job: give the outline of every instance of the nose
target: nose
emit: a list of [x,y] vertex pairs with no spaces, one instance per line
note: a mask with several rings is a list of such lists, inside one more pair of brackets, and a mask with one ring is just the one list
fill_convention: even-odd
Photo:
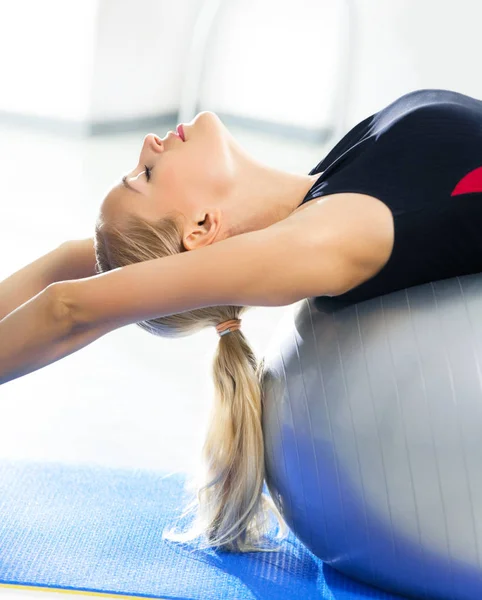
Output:
[[139,158],[139,161],[141,164],[152,160],[155,154],[158,154],[163,148],[163,143],[158,136],[152,133],[148,133],[144,138]]
[[145,136],[143,144],[143,149],[142,147],[143,152],[146,150],[157,151],[162,148],[162,141],[156,134],[150,133]]

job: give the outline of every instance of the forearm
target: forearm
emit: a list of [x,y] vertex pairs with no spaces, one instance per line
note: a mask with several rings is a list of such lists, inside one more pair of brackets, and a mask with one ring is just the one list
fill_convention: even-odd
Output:
[[95,275],[95,256],[92,238],[65,242],[53,250],[42,256],[0,282],[0,320],[53,283],[71,279],[77,279]]
[[74,327],[69,311],[61,300],[61,287],[50,286],[15,310],[0,321],[0,385],[42,368],[67,356],[84,347],[112,330],[110,325]]
[[13,274],[6,279],[0,282],[0,319],[4,318],[8,314],[35,296],[49,285],[55,282],[57,277],[60,273],[62,265],[65,264],[64,249],[60,246],[37,259]]
[[51,288],[44,290],[12,312],[0,321],[0,385],[34,371],[65,356],[65,341],[68,337],[70,328],[67,319],[56,305]]

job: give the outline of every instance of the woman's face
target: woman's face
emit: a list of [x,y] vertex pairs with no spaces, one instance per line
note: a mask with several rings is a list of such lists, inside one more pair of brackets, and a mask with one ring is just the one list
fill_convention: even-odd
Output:
[[153,222],[170,213],[179,213],[190,222],[202,218],[203,211],[224,194],[234,176],[234,168],[230,144],[234,139],[214,112],[205,111],[200,113],[189,123],[184,125],[185,142],[171,130],[162,140],[154,134],[148,134],[144,139],[136,164],[108,194],[101,205],[101,215],[103,220],[121,222],[123,217],[129,214],[134,214]]

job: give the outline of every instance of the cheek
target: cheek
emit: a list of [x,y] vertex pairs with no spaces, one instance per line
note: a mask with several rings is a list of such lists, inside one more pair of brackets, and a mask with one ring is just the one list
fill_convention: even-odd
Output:
[[196,152],[183,152],[181,148],[177,155],[172,156],[162,164],[159,174],[159,185],[162,190],[163,194],[174,194],[178,197],[192,193],[197,186],[202,185],[202,181],[204,174],[204,166]]
[[155,183],[156,206],[161,206],[165,210],[178,210],[183,211],[189,198],[193,196],[193,193],[196,188],[191,181],[191,173],[184,168],[174,166],[174,160],[169,164],[163,164],[156,174]]
[[170,196],[174,195],[176,196],[182,193],[184,182],[183,172],[172,162],[171,164],[163,164],[156,174],[155,181],[156,192],[168,200]]
[[183,172],[185,182],[189,184],[191,190],[197,190],[209,193],[217,191],[224,181],[226,174],[226,167],[224,158],[219,152],[215,144],[206,143],[202,148],[197,148],[197,152],[193,152],[189,158],[189,162],[186,162]]

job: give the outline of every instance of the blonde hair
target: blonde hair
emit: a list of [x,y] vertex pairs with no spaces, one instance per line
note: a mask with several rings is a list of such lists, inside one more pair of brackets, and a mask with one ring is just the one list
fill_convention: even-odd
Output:
[[[242,331],[238,330],[220,337],[212,366],[215,394],[211,416],[203,448],[201,466],[188,487],[197,490],[196,497],[184,512],[183,517],[198,508],[196,518],[187,532],[164,531],[164,537],[172,541],[187,542],[204,534],[206,541],[202,547],[217,547],[233,551],[272,551],[279,548],[263,542],[263,537],[270,529],[270,516],[274,516],[279,528],[275,539],[281,540],[286,537],[287,529],[282,517],[270,497],[262,493],[265,478],[264,449],[262,426],[262,386],[264,360],[258,364],[254,353]],[[131,214],[121,228],[99,220],[96,225],[94,241],[98,274],[134,263],[185,252],[180,221],[174,214],[151,223]],[[212,306],[156,318],[136,324],[151,334],[167,337],[182,337],[231,319],[237,319],[251,307],[245,306]]]

